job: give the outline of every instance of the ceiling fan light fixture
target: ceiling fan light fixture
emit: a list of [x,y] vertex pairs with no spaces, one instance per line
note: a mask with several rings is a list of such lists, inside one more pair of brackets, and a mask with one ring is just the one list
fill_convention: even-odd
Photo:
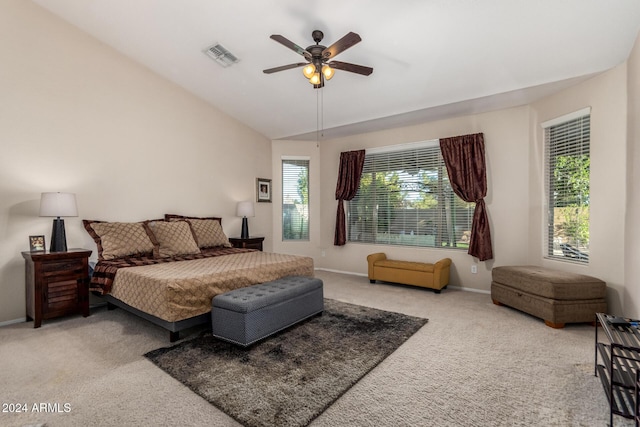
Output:
[[321,76],[319,72],[315,72],[309,79],[309,83],[313,84],[314,86],[316,85],[320,85],[321,83]]
[[324,65],[322,68],[322,74],[323,74],[325,79],[328,80],[329,80],[334,76],[335,72],[335,70],[328,65]]
[[312,77],[316,71],[315,65],[310,63],[304,67],[302,71],[304,76],[308,79],[312,78]]

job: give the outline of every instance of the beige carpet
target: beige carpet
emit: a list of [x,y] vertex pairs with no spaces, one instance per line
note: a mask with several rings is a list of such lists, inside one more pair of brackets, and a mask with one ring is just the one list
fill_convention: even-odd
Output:
[[[445,289],[440,295],[421,289],[379,284],[371,285],[366,278],[319,271],[316,275],[325,281],[325,297],[356,304],[428,318],[429,322],[314,421],[311,426],[605,426],[608,422],[608,406],[599,379],[593,376],[593,328],[586,325],[570,325],[561,330],[550,329],[539,320],[510,309],[492,305],[489,295]],[[145,359],[142,354],[167,344],[167,332],[120,310],[110,311],[100,308],[94,310],[89,318],[71,317],[43,322],[43,328],[33,329],[31,322],[0,328],[0,382],[2,403],[27,405],[27,413],[0,413],[0,426],[20,426],[42,424],[49,426],[239,426],[236,422]],[[632,425],[631,421],[615,416],[615,426]],[[35,412],[33,404],[47,412]]]

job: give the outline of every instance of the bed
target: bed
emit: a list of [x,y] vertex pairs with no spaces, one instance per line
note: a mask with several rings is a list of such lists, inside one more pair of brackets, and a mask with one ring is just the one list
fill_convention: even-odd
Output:
[[211,301],[214,296],[231,290],[290,276],[314,276],[313,258],[259,251],[253,249],[233,248],[222,231],[220,218],[205,218],[183,217],[167,214],[164,219],[130,223],[118,223],[87,220],[83,221],[85,228],[94,239],[98,248],[98,261],[95,265],[90,284],[91,291],[103,296],[111,307],[123,308],[168,330],[171,342],[178,340],[180,331],[198,325],[210,322]]

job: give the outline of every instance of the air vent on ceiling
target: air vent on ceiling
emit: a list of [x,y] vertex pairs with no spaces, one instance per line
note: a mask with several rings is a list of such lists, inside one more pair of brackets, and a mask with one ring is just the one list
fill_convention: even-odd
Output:
[[207,55],[213,59],[223,67],[227,67],[239,61],[239,59],[220,44],[216,44],[207,48],[205,52]]

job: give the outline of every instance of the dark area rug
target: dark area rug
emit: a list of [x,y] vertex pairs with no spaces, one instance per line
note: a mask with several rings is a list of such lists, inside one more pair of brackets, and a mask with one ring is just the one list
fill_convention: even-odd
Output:
[[196,338],[171,347],[154,350],[144,355],[159,367],[221,410],[246,426],[306,426],[425,324],[429,320],[326,299],[324,314],[309,319],[246,349],[216,339],[206,332]]

